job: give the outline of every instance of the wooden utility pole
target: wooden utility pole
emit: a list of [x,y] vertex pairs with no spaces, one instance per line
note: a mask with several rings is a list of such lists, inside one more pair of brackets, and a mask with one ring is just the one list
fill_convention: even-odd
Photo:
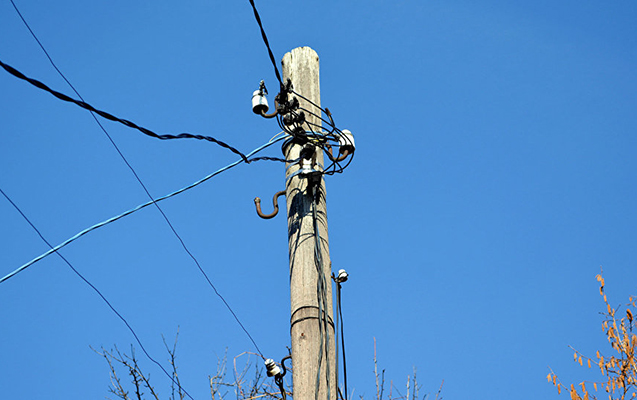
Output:
[[[331,270],[329,251],[325,191],[325,183],[323,179],[313,185],[309,176],[298,174],[289,178],[302,167],[298,163],[286,165],[286,190],[290,269],[291,313],[291,335],[293,370],[293,388],[295,400],[337,400]],[[322,111],[314,105],[320,106],[319,61],[317,53],[309,47],[299,47],[284,55],[282,62],[284,83],[290,78],[293,85],[293,90],[315,104],[298,97],[300,107],[320,116]],[[296,159],[300,156],[303,145],[292,143],[284,148],[285,159]],[[312,162],[312,169],[323,170],[323,151],[317,147]],[[312,126],[321,126],[321,119],[305,111],[305,118]],[[316,230],[319,235],[318,248]]]

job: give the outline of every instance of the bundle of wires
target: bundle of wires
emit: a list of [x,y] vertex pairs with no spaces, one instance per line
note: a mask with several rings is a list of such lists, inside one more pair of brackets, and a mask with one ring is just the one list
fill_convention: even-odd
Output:
[[[275,100],[280,111],[276,116],[280,128],[289,135],[291,139],[299,143],[310,143],[321,149],[328,158],[331,163],[323,170],[322,175],[332,175],[343,172],[353,160],[353,153],[344,160],[332,154],[335,149],[338,155],[343,144],[354,146],[350,138],[337,127],[329,110],[322,108],[311,100],[295,91],[292,87],[290,80],[284,87]],[[291,94],[305,101],[319,111],[315,112],[299,105],[296,99],[288,100]],[[306,114],[320,120],[322,124],[311,122],[307,119]],[[288,140],[282,145],[287,147]]]
[[[323,261],[321,239],[318,222],[317,207],[320,202],[321,190],[321,186],[317,184],[314,188],[312,207],[312,213],[314,233],[314,245],[315,263],[318,277],[317,282],[317,296],[320,342],[319,346],[318,365],[316,381],[315,399],[318,400],[323,354],[325,354],[327,360],[329,356],[329,330],[327,292]],[[327,398],[331,400],[330,367],[329,362],[325,362],[326,370]]]

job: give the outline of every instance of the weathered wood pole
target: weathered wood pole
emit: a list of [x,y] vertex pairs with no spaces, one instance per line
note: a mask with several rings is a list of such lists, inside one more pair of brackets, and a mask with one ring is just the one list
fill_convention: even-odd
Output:
[[[301,167],[297,164],[288,164],[286,171],[286,190],[290,269],[291,315],[291,335],[293,370],[293,388],[295,400],[336,400],[336,372],[332,296],[331,267],[329,253],[325,190],[325,183],[322,177],[318,189],[318,201],[314,205],[313,194],[307,178],[298,175],[289,179],[287,178]],[[282,61],[284,83],[291,78],[294,91],[320,106],[319,61],[317,53],[309,47],[299,47],[285,54]],[[284,154],[287,160],[298,159],[303,146],[298,144],[290,144],[284,148]],[[322,264],[318,266],[315,251],[316,239],[313,212],[317,215]],[[321,115],[320,109],[299,97],[300,108],[308,110],[317,115]],[[315,169],[323,169],[323,151],[317,148],[315,158]],[[321,127],[321,120],[305,111],[307,121]],[[319,312],[319,305],[326,315],[327,325]],[[322,297],[317,289],[322,284]],[[319,368],[318,393],[316,391]]]

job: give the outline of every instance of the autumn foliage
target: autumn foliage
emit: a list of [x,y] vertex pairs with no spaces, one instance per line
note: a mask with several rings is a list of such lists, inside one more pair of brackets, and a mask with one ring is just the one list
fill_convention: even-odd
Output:
[[564,385],[553,371],[547,375],[547,380],[555,386],[559,393],[565,392],[570,394],[571,400],[582,400],[597,399],[596,395],[601,394],[600,399],[607,398],[611,400],[620,399],[632,399],[637,397],[637,362],[635,358],[635,352],[637,345],[637,335],[633,332],[635,328],[635,322],[633,318],[633,312],[636,307],[634,298],[630,297],[624,313],[610,306],[604,291],[604,280],[601,274],[595,276],[600,285],[600,293],[607,308],[602,314],[604,318],[602,328],[613,350],[613,354],[607,356],[597,351],[594,357],[588,357],[575,350],[574,359],[581,366],[585,365],[589,368],[599,368],[603,378],[597,382],[584,381],[578,384]]

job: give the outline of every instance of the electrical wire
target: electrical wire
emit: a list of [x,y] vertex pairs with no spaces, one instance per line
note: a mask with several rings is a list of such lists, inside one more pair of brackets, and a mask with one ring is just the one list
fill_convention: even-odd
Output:
[[[170,229],[179,241],[184,250],[196,265],[214,291],[226,305],[234,317],[250,339],[259,353],[261,353],[255,341],[222,296],[219,293],[212,283],[196,258],[188,248],[183,240],[163,210],[157,203],[132,166],[128,161],[108,132],[96,117],[94,112],[90,111],[92,117],[107,137],[149,198],[154,204],[168,225]],[[46,56],[53,67],[83,103],[85,100],[57,66],[22,14],[13,0],[10,0],[16,12],[30,33]],[[259,157],[251,160],[252,161],[268,160],[273,161],[287,161],[272,157]]]
[[320,110],[325,113],[326,111],[320,106],[308,98],[295,91],[293,90],[295,89],[290,89],[291,93],[298,96],[312,105]]
[[171,134],[158,134],[149,129],[142,127],[131,121],[117,117],[107,112],[97,109],[91,105],[83,101],[74,99],[60,92],[55,91],[43,83],[37,80],[28,77],[21,72],[0,60],[0,65],[9,73],[14,76],[29,83],[34,86],[40,89],[48,92],[57,98],[61,100],[75,104],[80,107],[95,113],[104,118],[112,121],[120,123],[130,128],[135,129],[148,136],[162,140],[179,139],[195,139],[209,141],[229,150],[243,158],[244,162],[249,163],[247,156],[237,149],[213,137],[209,136],[189,133]]
[[[111,310],[126,326],[131,333],[142,350],[149,360],[158,366],[171,381],[175,384],[192,400],[194,399],[179,382],[174,379],[159,362],[152,358],[145,348],[137,334],[129,323],[115,308],[98,289],[81,274],[62,254],[57,251],[54,252],[67,264],[74,273],[96,292]],[[47,246],[54,249],[50,243],[9,196],[0,188],[0,192],[6,199],[18,212],[33,229]]]
[[[341,166],[340,163],[333,161],[332,164],[328,165],[325,169],[324,175],[332,175],[336,173],[342,173],[351,163],[354,157],[355,153],[354,153],[349,156],[348,161],[345,165]],[[336,167],[338,164],[339,168],[337,170]],[[333,171],[329,171],[330,169],[334,169]]]
[[343,396],[339,386],[339,341],[340,337],[339,332],[340,321],[339,312],[339,304],[338,299],[340,295],[340,287],[339,283],[336,279],[334,273],[332,273],[332,278],[336,283],[336,295],[337,297],[335,317],[335,353],[336,379],[337,399],[339,394],[341,395],[341,399],[343,399]]
[[293,163],[297,162],[301,159],[299,158],[298,158],[294,160],[288,160],[281,158],[275,157],[264,156],[260,157],[251,158],[249,162],[260,161],[272,161],[288,163]]
[[34,32],[31,28],[13,0],[10,1],[14,8],[16,12],[22,21],[44,53],[54,68],[58,73],[78,96],[83,102],[84,100],[81,96],[70,82],[58,68],[45,48]]
[[[10,1],[18,15],[53,67],[61,77],[68,85],[78,97],[81,101],[85,101],[83,97],[57,66],[44,46],[21,13],[14,1],[10,0]],[[149,191],[137,173],[121,151],[111,136],[92,111],[89,111],[92,117],[108,139],[136,179],[150,199],[153,200],[153,198]],[[171,225],[163,211],[158,204],[155,204],[159,211],[170,225]]]
[[[292,120],[300,122],[293,122],[291,127],[285,124],[281,115],[277,115],[277,121],[279,125],[287,134],[293,138],[299,139],[301,129],[305,138],[300,139],[306,141],[310,138],[309,142],[315,145],[326,153],[331,162],[322,172],[323,175],[333,175],[337,173],[341,173],[349,166],[353,159],[353,153],[349,156],[346,164],[342,165],[340,161],[336,161],[337,157],[331,156],[327,147],[340,148],[344,144],[352,144],[350,138],[341,131],[335,124],[332,116],[330,112],[319,107],[316,103],[292,90],[292,93],[307,101],[312,105],[318,108],[329,117],[329,121],[313,111],[303,107],[298,106],[288,111],[292,116]],[[311,122],[301,115],[297,110],[303,113],[306,113],[317,118],[330,127],[329,131],[324,130],[322,125]]]
[[282,135],[287,135],[287,134],[283,129],[282,132],[280,132],[272,137],[270,140],[271,141],[277,138]]
[[[327,153],[326,143],[329,136],[333,137],[339,146],[341,142],[340,138],[345,138],[347,144],[350,140],[336,127],[330,113],[309,99],[296,92],[290,87],[286,88],[283,83],[259,15],[253,0],[249,0],[252,7],[272,64],[274,68],[276,77],[280,84],[282,93],[293,93],[328,115],[329,121],[314,112],[304,108],[299,109],[319,119],[332,128],[328,134],[322,134],[323,129],[322,125],[312,123],[306,120],[298,118],[299,114],[293,110],[289,110],[296,121],[302,120],[301,125],[306,124],[309,130],[304,130],[306,137],[314,138],[314,144]],[[315,194],[312,203],[312,211],[315,241],[315,262],[318,274],[317,285],[317,294],[320,342],[315,392],[315,399],[318,400],[323,352],[323,345],[325,345],[325,354],[329,356],[329,333],[327,317],[327,298],[325,290],[325,277],[323,271],[323,265],[320,234],[318,228],[318,221],[316,209],[319,202],[319,195],[320,184],[314,187]],[[333,163],[323,170],[322,175],[330,175],[341,172],[351,163],[353,156],[349,157],[348,163],[343,166],[331,156],[327,155]],[[277,114],[276,119],[280,128],[294,140],[297,136],[296,132],[284,123],[281,115]],[[329,363],[326,363],[327,393],[327,399],[331,398]],[[347,400],[347,381],[344,361],[345,396]],[[339,313],[340,309],[340,285],[339,283],[338,298]],[[284,149],[290,140],[286,140],[283,145]],[[313,128],[318,128],[321,133],[315,132]],[[344,345],[343,340],[343,358],[345,358]],[[298,124],[294,122],[295,128],[299,128]],[[341,323],[341,337],[343,332]],[[342,313],[340,315],[342,320]]]
[[254,0],[249,0],[253,10],[255,18],[258,24],[262,37],[264,43],[267,49],[269,57],[273,66],[276,77],[280,85],[281,91],[285,90],[284,89],[284,85],[279,71],[277,65],[274,55],[272,51],[260,17],[255,5]]
[[[295,91],[292,86],[292,82],[288,79],[288,84],[284,85],[279,71],[259,14],[255,5],[254,0],[249,0],[253,10],[255,18],[259,26],[263,41],[268,51],[269,57],[280,85],[280,92],[277,100],[283,93],[283,103],[293,115],[298,116],[292,108],[290,111],[290,104],[287,99],[287,94],[293,94],[306,101],[310,104],[318,109],[329,117],[329,121],[314,112],[304,108],[299,108],[303,111],[307,112],[311,115],[316,117],[332,128],[326,136],[332,136],[340,143],[339,138],[345,138],[346,142],[350,141],[336,126],[330,112],[308,98]],[[332,175],[336,173],[342,173],[351,162],[351,156],[349,162],[344,166],[337,162],[333,162],[329,167],[324,170],[323,175]],[[283,123],[281,114],[277,114],[276,118],[280,128],[289,135],[295,137],[295,132]],[[315,138],[321,136],[313,130],[312,126],[318,127],[321,132],[323,130],[321,125],[311,123],[305,119],[305,122]],[[323,146],[319,146],[322,150],[327,151]]]
[[[347,379],[346,358],[345,351],[344,326],[342,313],[341,294],[341,283],[337,281],[337,320],[339,321],[340,333],[340,339],[342,348],[343,360],[342,359],[343,366],[343,370],[344,386],[345,394],[344,396],[345,400],[349,399],[348,398]],[[337,354],[338,352],[338,343],[337,345]]]
[[[326,124],[331,126],[332,123],[330,121],[323,118],[322,115],[317,114],[314,112],[310,110],[303,107],[299,107],[298,109],[302,111],[306,112],[311,115],[322,120]],[[323,110],[319,108],[320,110],[324,112]],[[318,125],[317,125],[317,126],[321,127]]]
[[[325,275],[323,269],[323,261],[321,243],[321,239],[318,224],[317,207],[320,201],[320,182],[313,187],[312,213],[314,232],[314,243],[315,263],[317,270],[317,295],[319,326],[319,348],[317,374],[315,392],[315,400],[318,400],[323,353],[324,351],[327,359],[329,359],[329,328],[327,312],[328,311],[326,287]],[[330,367],[329,362],[326,362],[326,370],[327,398],[331,400]]]
[[[116,221],[151,205],[167,199],[182,193],[199,185],[219,174],[236,166],[243,162],[242,158],[183,188],[164,196],[148,202],[141,204],[136,207],[101,222],[81,231],[72,237],[23,265],[0,279],[0,284],[30,266],[69,244],[90,232]],[[285,138],[281,137],[273,141],[268,142],[247,154],[248,158]]]
[[[186,245],[184,241],[168,218],[166,214],[156,202],[133,167],[128,161],[108,132],[100,122],[92,111],[90,111],[92,117],[104,133],[124,162],[128,167],[150,199],[153,202],[184,250],[197,266],[207,281],[215,292],[222,300],[225,304],[225,299],[221,296],[204,271],[199,262]],[[81,94],[80,94],[57,66],[40,40],[31,28],[13,0],[10,0],[16,12],[24,24],[44,53],[53,67],[69,86],[81,101],[85,101]],[[255,341],[226,302],[226,305],[235,318],[252,342],[259,353],[261,353]],[[265,160],[286,162],[286,160],[274,157],[257,157],[250,160],[249,162]],[[280,133],[271,139],[272,140],[281,134]]]

